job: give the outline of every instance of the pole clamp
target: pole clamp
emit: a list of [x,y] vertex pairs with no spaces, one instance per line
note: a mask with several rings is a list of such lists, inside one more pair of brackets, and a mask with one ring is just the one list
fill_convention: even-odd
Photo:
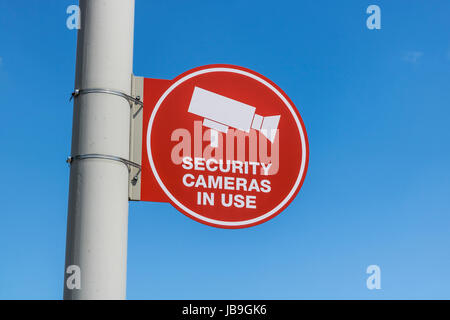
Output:
[[69,156],[66,161],[69,165],[73,163],[73,161],[77,160],[94,159],[99,159],[115,161],[120,162],[126,165],[129,171],[131,166],[136,168],[139,170],[138,171],[131,181],[131,182],[134,186],[138,181],[138,177],[141,171],[141,165],[126,159],[120,157],[108,155],[100,154],[82,154],[84,155]]
[[90,88],[86,89],[75,89],[75,90],[71,95],[70,101],[74,98],[75,98],[82,94],[97,93],[111,94],[125,98],[128,102],[131,102],[143,106],[143,103],[140,96],[134,97],[119,91],[109,89],[93,88]]

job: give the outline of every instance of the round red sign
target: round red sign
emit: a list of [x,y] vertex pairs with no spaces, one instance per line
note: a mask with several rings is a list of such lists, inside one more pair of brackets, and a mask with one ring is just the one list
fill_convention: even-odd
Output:
[[149,165],[159,186],[172,204],[187,216],[207,225],[223,228],[244,228],[262,223],[274,217],[289,205],[300,189],[307,171],[309,150],[305,127],[298,111],[286,94],[271,81],[258,73],[245,68],[229,65],[208,65],[191,70],[175,78],[157,101],[149,118],[145,141]]

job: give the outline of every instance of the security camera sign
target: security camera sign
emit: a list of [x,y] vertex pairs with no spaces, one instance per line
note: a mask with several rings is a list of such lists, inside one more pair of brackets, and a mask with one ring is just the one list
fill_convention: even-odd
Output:
[[171,80],[144,79],[141,200],[169,202],[185,215],[201,223],[220,228],[244,228],[262,223],[276,216],[290,204],[299,191],[305,178],[308,162],[308,143],[305,127],[297,109],[284,92],[267,78],[253,71],[240,67],[228,65],[208,65],[191,70]]

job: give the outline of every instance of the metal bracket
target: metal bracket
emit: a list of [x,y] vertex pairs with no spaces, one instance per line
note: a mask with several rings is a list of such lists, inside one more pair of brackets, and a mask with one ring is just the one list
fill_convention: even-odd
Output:
[[100,154],[84,154],[82,155],[71,156],[65,161],[70,164],[71,164],[76,160],[95,159],[99,159],[115,161],[120,162],[124,164],[128,167],[129,172],[131,172],[131,167],[137,168],[137,172],[134,176],[132,180],[133,181],[137,181],[138,180],[138,176],[141,172],[141,168],[140,164],[138,164],[129,160],[120,157],[108,155]]
[[139,105],[143,106],[143,102],[141,100],[140,96],[136,96],[136,97],[131,96],[119,91],[109,89],[93,88],[89,88],[87,89],[75,89],[71,96],[70,101],[74,98],[75,98],[82,94],[97,93],[111,94],[125,98],[127,101],[132,102],[135,104],[139,104]]
[[80,155],[72,156],[68,157],[67,161],[66,162],[70,164],[75,160],[94,159],[103,159],[121,162],[128,166],[130,166],[135,167],[140,169],[141,167],[140,165],[129,160],[120,157],[108,155],[100,154],[83,154],[85,155]]
[[[131,111],[130,120],[130,152],[129,159],[137,164],[141,164],[142,160],[143,118],[143,98],[139,100],[141,103],[132,105],[130,111]],[[141,181],[140,177],[141,169],[131,168],[130,174],[129,193],[129,200],[138,201],[141,199]],[[132,89],[131,91],[132,95],[139,97],[144,97],[144,77],[135,77],[133,74],[132,79]]]
[[119,91],[108,89],[97,88],[75,89],[71,96],[70,101],[75,98],[83,94],[95,93],[99,93],[115,95],[126,99],[130,104],[130,151],[129,160],[119,157],[101,154],[88,154],[72,156],[67,159],[67,161],[70,165],[74,160],[93,159],[100,159],[116,161],[123,163],[128,166],[129,174],[129,200],[140,200],[141,183],[139,177],[141,173],[142,134],[143,126],[143,102],[141,98],[143,94],[144,78],[132,76],[131,90],[132,96]]
[[84,154],[82,155],[70,156],[66,161],[67,163],[72,164],[74,160],[95,159],[99,159],[115,161],[120,162],[124,164],[128,167],[128,170],[131,174],[132,168],[136,168],[138,172],[136,172],[130,182],[136,184],[139,178],[140,177],[138,177],[141,171],[141,167],[140,164],[138,164],[129,160],[120,157],[108,155],[100,154]]

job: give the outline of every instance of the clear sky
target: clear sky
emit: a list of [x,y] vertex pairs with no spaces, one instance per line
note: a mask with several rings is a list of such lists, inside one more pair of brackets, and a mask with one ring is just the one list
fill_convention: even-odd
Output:
[[[168,80],[194,67],[214,63],[228,63],[250,68],[270,78],[286,92],[298,107],[307,128],[310,146],[309,169],[302,190],[287,210],[269,222],[248,229],[224,230],[206,226],[189,219],[167,204],[131,203],[129,212],[128,283],[127,296],[131,299],[310,299],[450,298],[450,4],[448,0],[424,1],[363,1],[359,0],[259,1],[160,1],[136,0],[134,74]],[[62,299],[69,169],[65,161],[70,152],[73,107],[68,98],[73,90],[77,31],[66,28],[66,7],[77,2],[68,0],[0,1],[0,164],[2,180],[0,187],[0,299]],[[366,285],[366,268],[373,263],[381,268],[381,290],[367,290]],[[366,9],[372,3],[381,7],[381,30],[368,30]]]

